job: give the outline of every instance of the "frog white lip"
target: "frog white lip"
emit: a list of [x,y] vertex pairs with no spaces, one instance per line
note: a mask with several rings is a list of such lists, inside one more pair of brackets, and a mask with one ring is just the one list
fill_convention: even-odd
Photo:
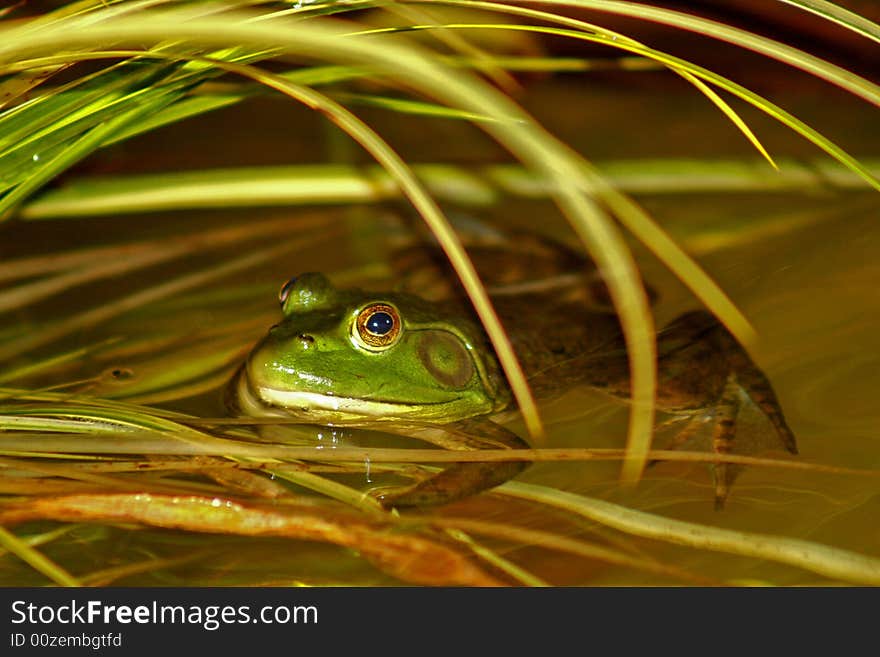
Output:
[[457,395],[442,401],[411,403],[372,399],[354,398],[305,391],[287,390],[255,385],[250,380],[243,368],[238,374],[236,385],[236,402],[239,411],[245,415],[296,418],[304,422],[358,425],[368,419],[370,423],[383,420],[392,421],[415,416],[421,421],[442,419],[447,422],[461,400]]
[[383,401],[353,398],[302,391],[280,390],[263,387],[259,389],[259,397],[268,404],[290,410],[297,409],[307,412],[312,411],[327,411],[360,416],[399,416],[417,412],[421,405],[413,405]]

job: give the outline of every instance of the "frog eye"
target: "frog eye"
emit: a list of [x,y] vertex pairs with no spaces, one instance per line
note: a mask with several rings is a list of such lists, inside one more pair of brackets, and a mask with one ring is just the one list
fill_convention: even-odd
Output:
[[352,337],[357,345],[371,351],[382,351],[394,345],[399,339],[401,332],[401,322],[398,312],[393,306],[383,303],[373,303],[362,309],[358,314],[352,328]]
[[297,280],[297,277],[291,277],[288,281],[283,284],[279,291],[278,295],[279,303],[283,307],[289,296],[291,291]]

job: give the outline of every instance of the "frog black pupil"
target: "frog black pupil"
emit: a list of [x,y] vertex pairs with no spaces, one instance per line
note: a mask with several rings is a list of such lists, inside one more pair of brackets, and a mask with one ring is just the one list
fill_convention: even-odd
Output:
[[390,314],[386,312],[381,311],[372,313],[365,324],[366,327],[369,332],[375,335],[385,335],[393,329],[394,325],[394,320]]

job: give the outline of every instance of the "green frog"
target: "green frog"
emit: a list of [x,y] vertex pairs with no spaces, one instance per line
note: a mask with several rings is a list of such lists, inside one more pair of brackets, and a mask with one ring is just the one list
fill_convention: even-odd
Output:
[[[431,301],[411,293],[338,289],[321,273],[306,273],[289,280],[279,295],[283,317],[254,348],[231,383],[227,396],[230,408],[247,415],[292,417],[311,424],[373,428],[419,438],[449,449],[526,448],[528,443],[493,419],[512,407],[512,397],[488,339],[461,301]],[[591,307],[551,283],[542,286],[494,287],[493,300],[537,399],[546,399],[575,384],[586,384],[621,399],[629,398],[629,369],[622,330],[616,314],[609,308]],[[796,442],[769,381],[735,339],[712,315],[700,310],[681,315],[658,332],[658,410],[698,418],[714,415],[712,446],[716,453],[731,452],[739,407],[747,397],[768,417],[783,448],[797,454]],[[521,462],[456,464],[411,485],[376,493],[385,508],[442,504],[478,493],[512,478],[529,465]],[[724,503],[732,476],[724,464],[714,466],[716,506]]]

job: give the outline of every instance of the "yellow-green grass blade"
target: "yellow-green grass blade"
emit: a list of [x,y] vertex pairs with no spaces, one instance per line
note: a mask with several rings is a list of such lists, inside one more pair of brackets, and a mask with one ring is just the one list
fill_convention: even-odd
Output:
[[170,69],[167,63],[137,69],[132,73],[123,70],[118,66],[110,66],[109,75],[85,76],[89,82],[86,89],[75,88],[49,91],[36,99],[14,108],[0,116],[0,129],[5,138],[4,147],[0,154],[0,168],[3,172],[4,188],[12,187],[44,169],[47,161],[62,153],[90,130],[97,129],[128,111],[141,111],[143,115],[147,101],[153,100],[156,110],[174,99],[172,92],[161,88],[151,89],[143,85],[155,84],[155,77]]
[[460,528],[447,526],[445,530],[452,538],[468,547],[473,553],[502,572],[506,574],[514,581],[526,586],[539,587],[551,586],[549,583],[494,551],[475,540]]
[[[643,44],[623,34],[583,21],[532,9],[510,6],[498,3],[483,2],[476,0],[445,0],[452,6],[472,7],[560,24],[570,27],[607,40],[611,44],[626,43],[642,48],[646,48]],[[766,150],[748,126],[728,104],[710,88],[688,71],[672,66],[668,67],[683,77],[722,111],[774,168],[778,168]],[[420,25],[413,25],[399,28],[383,28],[363,31],[361,34],[432,29],[432,26]],[[450,29],[461,28],[461,24],[446,26]],[[489,29],[499,29],[496,24]]]
[[[38,534],[30,535],[26,537],[17,537],[26,544],[32,547],[36,547],[53,542],[78,528],[74,523]],[[2,556],[7,552],[4,550],[0,550],[0,556]]]
[[[499,66],[510,72],[543,72],[548,73],[581,72],[616,70],[634,72],[656,71],[665,68],[663,65],[640,56],[624,56],[613,58],[562,57],[558,56],[534,57],[517,55],[493,56],[493,61]],[[475,63],[472,59],[456,56],[441,56],[439,60],[450,66],[468,68],[475,68]]]
[[20,184],[0,199],[0,221],[7,219],[21,202],[56,176],[92,152],[111,135],[126,125],[135,122],[153,110],[151,106],[135,108],[94,128],[52,158]]
[[[623,449],[591,448],[549,448],[510,450],[477,450],[465,452],[419,448],[343,447],[327,450],[316,444],[314,427],[285,423],[275,419],[263,422],[250,418],[170,418],[159,415],[158,409],[130,404],[124,407],[88,405],[78,397],[67,407],[7,406],[0,413],[0,421],[8,432],[0,440],[3,453],[21,458],[32,457],[71,460],[104,460],[114,455],[143,454],[173,456],[221,456],[246,459],[250,467],[260,468],[283,461],[282,469],[295,462],[298,471],[302,461],[336,464],[353,472],[365,473],[367,461],[378,470],[399,472],[402,464],[422,464],[530,462],[602,462],[624,460],[627,456]],[[802,461],[705,452],[651,450],[650,458],[657,461],[684,463],[726,463],[756,467],[877,480],[880,476],[879,469],[853,468]],[[211,426],[235,428],[246,424],[257,426],[284,426],[286,443],[246,442],[254,439],[253,433],[227,429],[220,438],[207,432],[179,434],[181,427]],[[177,462],[184,471],[192,468],[185,463],[168,460],[163,463],[107,465],[103,463],[82,465],[89,472],[174,469]],[[156,419],[173,422],[159,426],[152,424]],[[180,434],[187,442],[174,440]]]
[[[155,113],[111,137],[104,145],[110,145],[163,126],[237,103],[264,91],[261,85],[239,89],[232,93],[199,93],[197,88],[168,107],[157,107]],[[149,52],[134,50],[103,50],[96,52],[69,54],[20,60],[4,67],[4,71],[30,70],[82,61],[102,60],[110,58],[149,58]],[[369,67],[327,65],[310,67],[280,74],[293,82],[310,85],[325,85],[369,75]],[[64,116],[71,104],[83,105],[89,100],[72,94],[86,95],[83,91],[69,91],[52,93],[35,99],[44,102],[55,102],[59,107],[50,114],[49,108],[42,108],[39,114],[32,113],[18,123],[26,133],[33,131],[33,120],[44,121],[56,115]],[[106,99],[106,90],[100,88],[95,92],[97,97]],[[4,127],[4,134],[12,134],[8,131],[0,116],[0,127]],[[254,55],[246,60],[257,59]]]
[[[597,35],[565,29],[528,25],[490,24],[460,24],[444,26],[448,29],[495,29],[545,33],[598,43],[644,55],[663,63],[672,68],[713,84],[737,96],[778,120],[797,132],[843,164],[860,175],[872,186],[880,191],[880,182],[862,163],[817,131],[770,101],[718,74],[679,58],[644,46],[628,39],[615,39],[606,35]],[[399,30],[411,30],[430,29],[430,26],[413,26]]]
[[711,102],[717,106],[740,131],[772,167],[778,171],[779,167],[775,160],[773,159],[754,133],[740,116],[734,111],[732,107],[711,88],[698,78],[687,72],[682,71],[678,73],[687,80],[705,95]]
[[[538,0],[526,2],[493,3],[476,0],[406,0],[406,4],[431,5],[451,5],[507,12],[511,9],[529,12],[522,4],[585,9],[621,15],[638,20],[652,21],[722,40],[779,60],[833,83],[875,104],[880,103],[880,86],[847,70],[811,54],[748,31],[692,14],[634,2],[613,0]],[[855,13],[823,0],[779,0],[809,11],[873,40],[879,38],[880,26]],[[353,9],[374,6],[374,1],[346,3]],[[570,19],[562,13],[554,15],[561,21]]]
[[[646,20],[694,32],[746,48],[793,66],[834,84],[880,107],[880,87],[866,79],[820,58],[795,48],[745,30],[687,13],[634,2],[623,2],[615,0],[535,0],[533,4],[548,5],[558,7],[576,7],[625,16],[640,20]],[[444,0],[408,0],[412,2],[432,2]]]
[[464,120],[476,122],[481,121],[493,121],[493,118],[470,112],[458,110],[443,105],[386,96],[344,93],[333,93],[333,97],[342,101],[347,101],[352,104],[378,107],[399,113],[450,119]]
[[378,500],[356,489],[325,477],[304,471],[295,471],[281,467],[274,469],[270,467],[270,471],[274,477],[284,480],[348,505],[369,515],[378,516],[383,516],[387,515]]
[[780,1],[812,13],[872,40],[880,43],[880,25],[854,12],[848,10],[834,3],[823,0],[780,0]]
[[23,97],[61,71],[68,67],[65,63],[60,65],[51,65],[35,68],[29,68],[25,71],[12,75],[0,83],[0,110],[23,101]]
[[[112,108],[128,93],[151,82],[159,66],[155,64],[146,70],[142,67],[135,70],[126,70],[122,64],[112,64],[97,72],[82,76],[60,87],[50,89],[28,101],[5,110],[0,116],[2,156],[8,158],[17,151],[34,152],[34,144],[49,134],[60,135],[57,141],[63,141],[87,128],[75,127],[88,117],[105,108]],[[28,70],[35,65],[38,69],[48,66],[69,65],[79,61],[76,55],[68,54],[37,62],[19,61],[15,66],[4,68],[3,73],[9,73],[21,68]],[[103,115],[99,115],[88,127],[92,127],[100,121]],[[167,64],[163,63],[161,67],[167,70]]]
[[[138,123],[122,130],[106,142],[107,146],[179,121],[233,105],[263,92],[261,85],[250,88],[242,88],[226,92],[216,91],[210,92],[197,89],[168,107],[162,108]],[[577,72],[595,70],[618,69],[632,71],[658,70],[662,65],[642,57],[622,57],[615,60],[548,57],[524,57],[511,56],[490,58],[496,67],[511,71]],[[292,82],[312,86],[325,85],[375,75],[369,67],[341,66],[328,65],[311,67],[279,74]],[[27,70],[37,67],[70,63],[71,55],[51,57],[20,61],[12,68]],[[141,51],[122,50],[97,53],[80,53],[75,56],[79,61],[109,57],[136,57],[142,55]],[[462,56],[439,56],[439,60],[456,67],[477,68],[480,61]],[[442,108],[440,114],[454,118],[460,115],[446,106],[422,104],[426,107]],[[402,111],[411,110],[411,105],[404,105]],[[430,115],[434,112],[427,110],[421,113]]]
[[434,18],[430,12],[399,2],[381,3],[382,9],[412,22],[432,22],[440,28],[434,35],[439,41],[446,44],[452,51],[462,55],[468,55],[473,58],[475,69],[482,72],[502,89],[509,93],[518,89],[520,85],[507,71],[495,64],[490,54],[470,42],[454,31],[446,31],[442,29],[442,21]]
[[[115,120],[134,107],[143,111],[152,103],[153,113],[172,103],[196,83],[219,73],[205,60],[180,62],[178,57],[158,57],[160,64],[148,64],[143,61],[145,55],[149,60],[149,53],[133,52],[129,61],[111,65],[104,71],[73,81],[60,90],[52,91],[0,115],[0,128],[8,145],[0,154],[0,167],[4,172],[3,180],[7,188],[23,180],[30,182],[33,170],[40,172],[47,167],[39,161],[56,156],[85,131],[100,128],[102,123]],[[248,61],[265,57],[265,52],[248,53],[232,47],[212,54],[233,61]],[[66,55],[68,62],[77,61],[77,54]],[[102,146],[112,141],[108,136],[94,148]],[[55,62],[62,62],[64,58],[58,55],[49,58]],[[101,54],[116,57],[125,55],[119,52]],[[29,64],[18,61],[13,68]],[[156,47],[156,54],[164,51],[163,47]],[[88,82],[86,90],[80,88],[84,82]]]
[[774,535],[739,531],[678,520],[628,508],[605,501],[536,485],[509,481],[497,489],[505,494],[565,510],[626,533],[691,547],[769,560],[794,566],[835,579],[862,585],[880,586],[880,559],[851,551],[814,542]]

